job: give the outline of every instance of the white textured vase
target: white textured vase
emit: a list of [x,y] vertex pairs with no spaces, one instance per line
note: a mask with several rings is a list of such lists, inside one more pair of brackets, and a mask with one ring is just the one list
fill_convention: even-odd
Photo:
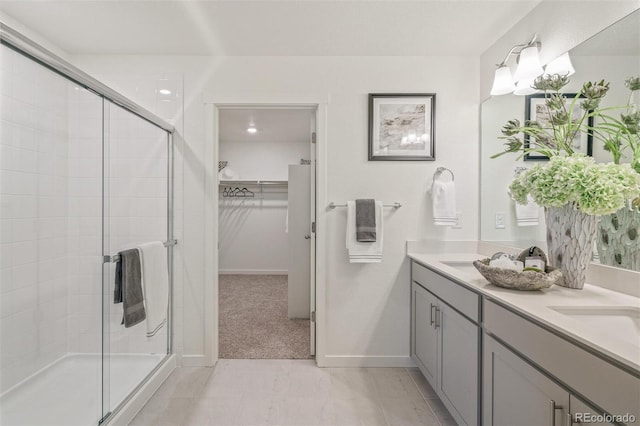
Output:
[[562,270],[565,282],[559,284],[569,288],[582,289],[585,282],[587,268],[591,260],[596,233],[597,217],[586,214],[575,208],[573,204],[567,204],[561,207],[545,207],[545,218],[547,229],[548,260],[551,265]]
[[633,270],[640,271],[640,211],[626,207],[613,214],[602,216],[598,224],[598,232],[597,247],[600,263],[607,265],[615,266]]

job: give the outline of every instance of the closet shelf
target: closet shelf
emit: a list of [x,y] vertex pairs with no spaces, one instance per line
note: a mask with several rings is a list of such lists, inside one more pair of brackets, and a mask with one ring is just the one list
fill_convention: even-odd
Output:
[[288,186],[288,180],[219,180],[219,186],[240,185],[256,185],[260,186],[265,185],[271,185]]

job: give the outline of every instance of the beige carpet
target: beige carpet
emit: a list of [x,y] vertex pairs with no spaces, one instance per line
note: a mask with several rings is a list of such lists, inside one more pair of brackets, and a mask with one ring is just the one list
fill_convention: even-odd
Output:
[[219,357],[225,359],[304,359],[309,358],[310,337],[309,320],[289,320],[287,316],[287,275],[219,275]]

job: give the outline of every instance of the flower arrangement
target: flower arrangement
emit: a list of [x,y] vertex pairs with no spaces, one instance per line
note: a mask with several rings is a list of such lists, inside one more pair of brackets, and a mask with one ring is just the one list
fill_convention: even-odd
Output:
[[[631,92],[627,106],[600,108],[601,101],[609,91],[609,83],[604,81],[585,83],[575,97],[568,100],[560,92],[569,82],[567,76],[555,74],[538,77],[532,87],[545,92],[545,105],[548,111],[549,124],[544,127],[535,121],[526,121],[523,126],[517,119],[508,121],[502,129],[502,139],[506,140],[504,151],[491,157],[494,158],[507,153],[520,153],[519,158],[530,153],[536,153],[550,158],[549,163],[538,165],[516,175],[510,187],[513,198],[520,204],[527,204],[528,193],[538,205],[558,207],[570,203],[588,215],[602,215],[612,213],[625,206],[628,200],[640,198],[640,113],[631,102],[631,94],[640,89],[640,76],[626,79],[625,85]],[[603,143],[604,148],[612,154],[613,163],[599,164],[590,158],[574,151],[573,141],[582,131]],[[619,164],[626,151],[631,153],[631,164]],[[530,146],[525,146],[520,138],[520,134],[528,135]],[[609,114],[614,110],[623,111],[618,119]]]
[[526,204],[528,193],[538,205],[560,207],[571,202],[578,209],[589,215],[603,215],[612,213],[620,209],[629,199],[640,196],[640,175],[627,164],[622,165],[611,163],[596,163],[594,159],[580,154],[565,156],[552,156],[548,164],[543,165],[539,164],[526,171],[517,174],[510,186],[511,195],[519,204]]

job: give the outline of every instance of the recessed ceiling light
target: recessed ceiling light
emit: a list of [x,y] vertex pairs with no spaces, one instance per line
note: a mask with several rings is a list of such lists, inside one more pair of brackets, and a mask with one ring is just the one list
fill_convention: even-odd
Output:
[[257,129],[254,127],[249,127],[248,129],[247,127],[247,132],[253,134],[257,132]]
[[170,95],[172,92],[170,90],[166,89],[161,89],[160,88],[159,93],[165,95]]

